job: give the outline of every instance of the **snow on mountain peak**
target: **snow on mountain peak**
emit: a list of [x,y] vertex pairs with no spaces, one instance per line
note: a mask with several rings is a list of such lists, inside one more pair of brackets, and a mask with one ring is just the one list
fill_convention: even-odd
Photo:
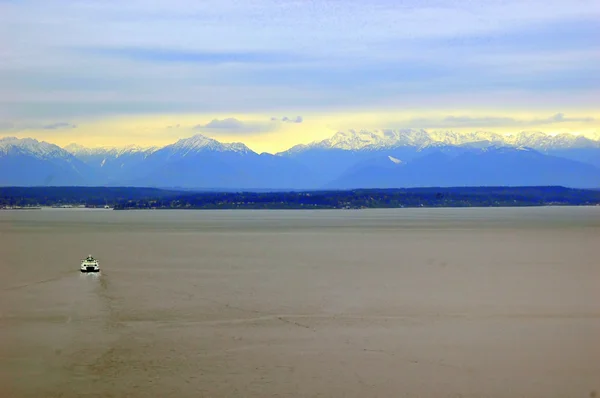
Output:
[[247,153],[252,152],[247,146],[242,143],[221,143],[214,139],[205,136],[201,134],[197,134],[191,137],[181,139],[174,143],[163,147],[144,147],[137,145],[128,145],[120,147],[101,147],[89,148],[74,143],[67,145],[64,149],[77,157],[90,158],[99,158],[97,162],[103,162],[107,159],[116,158],[133,155],[146,157],[161,149],[166,149],[172,154],[176,153],[181,156],[185,156],[189,153],[194,153],[205,150],[221,152],[226,152]]
[[374,132],[362,130],[358,131],[352,130],[347,131],[341,131],[336,133],[335,135],[328,139],[321,141],[318,146],[325,148],[333,148],[349,150],[355,150],[364,148],[375,145],[382,141],[382,137]]
[[227,146],[230,150],[232,150],[239,153],[245,153],[252,152],[246,145],[240,142],[233,142],[235,143],[225,144],[223,145]]
[[354,150],[370,150],[389,149],[404,146],[410,146],[422,148],[445,145],[510,146],[540,149],[586,147],[600,147],[600,140],[594,140],[580,135],[566,134],[561,134],[554,136],[536,131],[525,131],[510,135],[502,135],[497,133],[482,131],[467,132],[441,131],[432,131],[409,129],[393,130],[388,129],[384,130],[351,130],[338,132],[330,138],[320,141],[316,141],[307,145],[298,145],[292,148],[289,152],[297,152],[312,148]]
[[72,143],[64,147],[65,150],[76,156],[84,155],[89,156],[108,156],[119,157],[128,154],[141,153],[150,154],[158,149],[158,147],[144,147],[132,144],[120,147],[109,147],[109,146],[89,148],[75,143]]
[[235,143],[222,143],[214,139],[205,136],[201,134],[198,134],[188,138],[181,139],[168,147],[174,152],[181,152],[184,156],[188,153],[194,153],[203,150],[207,150],[221,152],[228,152],[247,153],[252,152],[245,144],[237,142]]
[[60,158],[66,159],[71,157],[72,155],[58,146],[53,144],[31,138],[4,137],[0,139],[0,154],[20,153],[37,157],[41,159]]
[[398,130],[384,129],[386,130],[375,130],[371,131],[365,130],[357,130],[340,131],[330,138],[320,141],[314,142],[305,146],[296,146],[297,151],[306,148],[340,149],[347,150],[373,150],[397,147],[402,146],[422,146],[430,144],[435,141],[427,131],[423,130],[404,129]]
[[521,146],[544,150],[549,149],[583,148],[586,147],[600,147],[600,140],[595,140],[579,135],[564,133],[552,135],[537,131],[524,131],[517,134],[505,136],[505,143],[514,146]]
[[82,152],[88,150],[88,148],[87,148],[82,145],[75,143],[71,143],[62,148],[69,152],[73,154],[80,152]]

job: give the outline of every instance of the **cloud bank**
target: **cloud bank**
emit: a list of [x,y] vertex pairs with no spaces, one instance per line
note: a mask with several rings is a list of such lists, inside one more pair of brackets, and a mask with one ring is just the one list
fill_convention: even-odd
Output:
[[230,116],[229,118],[219,119],[212,119],[210,122],[202,124],[198,124],[192,127],[192,130],[208,132],[218,135],[229,134],[227,135],[248,134],[258,134],[271,132],[275,129],[270,123],[258,121],[243,121]]
[[519,119],[511,117],[483,116],[485,117],[455,116],[450,115],[442,118],[415,118],[411,119],[406,123],[406,127],[431,128],[466,128],[470,127],[475,128],[512,127],[522,127],[546,125],[565,123],[593,123],[597,120],[592,117],[567,117],[562,113],[558,113],[546,118]]
[[600,109],[600,56],[596,38],[600,36],[600,9],[596,0],[554,0],[462,2],[328,0],[301,2],[293,0],[258,0],[250,2],[219,0],[164,0],[116,2],[100,0],[30,0],[0,2],[0,24],[10,34],[2,44],[0,70],[4,88],[0,93],[0,120],[61,118],[68,119],[114,115],[181,113],[239,113],[284,114],[297,110],[306,115],[312,111],[367,110],[398,107],[416,109],[505,110]]
[[73,124],[65,122],[57,122],[59,123],[54,123],[42,126],[42,128],[47,130],[66,129],[70,129],[77,128],[77,126]]
[[271,121],[280,121],[286,123],[293,123],[298,124],[303,122],[303,118],[304,117],[300,116],[295,117],[297,118],[291,119],[286,116],[280,119],[275,117],[271,117]]
[[237,130],[245,129],[246,125],[244,123],[234,118],[228,118],[222,120],[214,119],[210,122],[204,125],[196,125],[193,129],[218,129]]
[[78,128],[78,125],[68,122],[55,122],[46,124],[35,122],[23,122],[1,121],[0,119],[0,130],[10,130],[14,131],[31,130],[65,130],[74,129]]

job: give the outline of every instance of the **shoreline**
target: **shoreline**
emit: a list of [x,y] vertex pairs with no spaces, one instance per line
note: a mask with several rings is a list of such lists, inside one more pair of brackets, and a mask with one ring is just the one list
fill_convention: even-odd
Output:
[[111,210],[118,211],[163,211],[167,210],[192,211],[215,211],[228,210],[232,211],[241,210],[255,210],[259,211],[266,210],[283,211],[287,210],[310,211],[323,211],[327,210],[346,211],[375,210],[390,210],[413,209],[480,209],[503,208],[526,208],[559,207],[600,207],[600,204],[543,204],[539,205],[522,205],[508,206],[504,205],[492,206],[414,206],[392,207],[376,207],[354,208],[347,209],[345,208],[321,208],[299,207],[282,208],[278,207],[268,208],[237,207],[209,208],[126,208],[120,209],[116,208]]
[[0,211],[23,211],[27,210],[64,211],[164,211],[168,210],[187,211],[224,211],[249,210],[264,211],[268,210],[275,211],[324,211],[328,210],[345,211],[376,210],[424,209],[481,209],[504,208],[526,208],[559,207],[581,207],[585,208],[596,207],[600,207],[600,203],[592,204],[570,204],[537,204],[515,205],[503,205],[481,206],[476,205],[470,206],[418,206],[382,207],[341,208],[331,207],[246,207],[191,207],[187,208],[175,207],[153,208],[136,207],[122,208],[100,208],[68,207],[58,207],[44,206],[28,207],[0,208]]
[[235,210],[355,210],[381,208],[419,208],[518,207],[561,206],[600,206],[600,190],[581,189],[546,186],[532,187],[440,187],[381,189],[366,189],[294,192],[202,192],[147,191],[139,188],[124,188],[114,189],[103,187],[92,188],[78,187],[47,187],[25,188],[14,187],[0,188],[0,208],[7,210],[58,209],[69,210],[168,210],[220,210],[224,209]]

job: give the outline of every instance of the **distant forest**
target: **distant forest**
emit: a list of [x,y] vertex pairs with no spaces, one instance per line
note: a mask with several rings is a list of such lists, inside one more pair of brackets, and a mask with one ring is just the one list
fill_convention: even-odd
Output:
[[130,187],[0,187],[0,208],[59,206],[103,207],[107,206],[117,210],[150,209],[351,209],[374,208],[429,207],[486,207],[564,205],[574,206],[587,205],[600,205],[600,190],[573,189],[562,187],[464,187],[442,188],[378,189],[361,189],[341,191],[269,192],[200,192]]

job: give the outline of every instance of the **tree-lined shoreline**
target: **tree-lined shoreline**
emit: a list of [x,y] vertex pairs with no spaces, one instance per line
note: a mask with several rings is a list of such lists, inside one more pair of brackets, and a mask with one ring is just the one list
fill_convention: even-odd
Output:
[[197,191],[170,189],[126,187],[0,187],[0,209],[19,208],[66,207],[101,208],[111,208],[115,210],[162,209],[347,209],[437,207],[512,207],[535,206],[591,206],[600,205],[600,190],[575,189],[562,187],[438,187],[395,189],[366,189],[319,191],[268,191],[264,192],[250,191],[229,192],[217,191]]

